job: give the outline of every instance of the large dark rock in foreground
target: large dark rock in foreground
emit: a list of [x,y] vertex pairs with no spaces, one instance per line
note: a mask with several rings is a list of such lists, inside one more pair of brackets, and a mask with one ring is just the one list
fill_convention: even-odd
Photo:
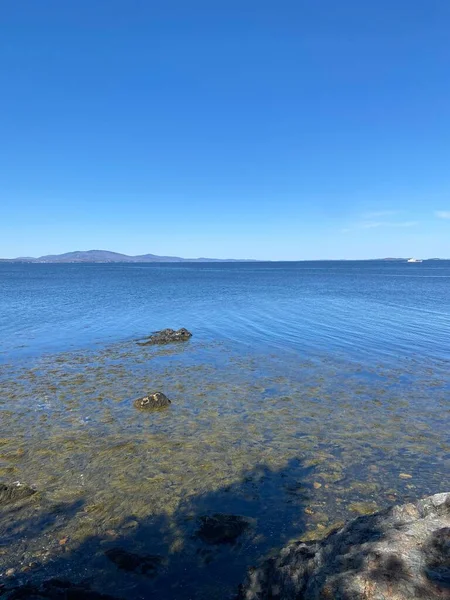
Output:
[[171,404],[171,402],[167,396],[161,392],[156,392],[140,398],[139,398],[134,401],[134,406],[141,410],[148,410],[165,408]]
[[239,598],[243,600],[437,600],[450,599],[450,493],[434,495],[416,503],[392,508],[376,514],[355,519],[320,542],[303,543],[299,542],[285,547],[276,558],[265,561],[261,567],[252,571],[240,591]]
[[182,328],[178,330],[166,329],[153,333],[149,338],[142,342],[138,342],[140,346],[169,344],[172,343],[186,341],[192,337],[192,335],[186,328]]

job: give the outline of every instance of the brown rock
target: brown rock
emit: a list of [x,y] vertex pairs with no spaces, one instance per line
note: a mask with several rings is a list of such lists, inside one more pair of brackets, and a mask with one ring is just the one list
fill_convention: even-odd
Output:
[[171,401],[161,392],[156,392],[140,398],[134,401],[134,406],[139,409],[144,410],[148,410],[164,408],[170,405]]
[[141,342],[137,343],[142,346],[151,345],[166,344],[178,342],[187,341],[192,335],[187,329],[183,328],[177,330],[169,329],[165,329],[154,333],[145,340]]

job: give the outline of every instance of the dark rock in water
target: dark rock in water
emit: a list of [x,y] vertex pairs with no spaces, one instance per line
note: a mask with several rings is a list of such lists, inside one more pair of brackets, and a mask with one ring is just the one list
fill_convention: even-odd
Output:
[[42,585],[38,586],[27,584],[8,590],[2,590],[0,587],[0,597],[10,600],[120,600],[120,598],[93,591],[84,585],[76,584],[66,581],[55,580],[45,581]]
[[139,409],[146,410],[164,408],[170,405],[171,401],[161,392],[156,392],[138,399],[134,401],[134,406]]
[[31,496],[35,494],[36,490],[21,484],[13,484],[9,485],[0,483],[0,507],[23,499]]
[[238,596],[241,600],[450,600],[450,493],[433,495],[416,503],[391,508],[376,514],[357,518],[319,542],[302,543],[298,542],[285,547],[277,557],[265,561],[260,568],[251,571]]
[[140,555],[130,552],[129,552],[122,548],[113,548],[106,551],[105,554],[118,568],[128,572],[132,572],[152,576],[156,575],[158,567],[162,564],[163,560],[161,556],[155,555]]
[[249,528],[250,524],[250,520],[240,516],[219,513],[209,516],[204,516],[200,517],[200,526],[197,532],[197,536],[204,542],[210,544],[233,544],[241,534]]
[[178,330],[166,329],[153,333],[149,338],[142,342],[137,342],[143,346],[149,345],[166,344],[178,342],[186,341],[193,336],[187,329],[183,328]]

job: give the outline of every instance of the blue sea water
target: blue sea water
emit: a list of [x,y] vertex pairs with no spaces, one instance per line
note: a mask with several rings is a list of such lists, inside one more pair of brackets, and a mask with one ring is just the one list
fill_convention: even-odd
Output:
[[304,356],[319,353],[335,353],[353,358],[394,358],[400,355],[447,359],[450,355],[450,261],[430,261],[417,264],[377,261],[364,262],[225,263],[173,264],[0,264],[0,349],[3,357],[54,350],[61,350],[142,336],[160,328],[184,326],[192,330],[198,339],[224,339],[233,343],[271,350],[294,350]]
[[[25,483],[39,491],[31,502],[0,509],[0,574],[17,573],[6,585],[40,584],[52,578],[77,583],[125,600],[159,597],[171,600],[232,600],[247,568],[293,539],[318,539],[348,518],[450,489],[450,261],[429,261],[416,264],[370,261],[356,262],[121,264],[0,264],[0,484]],[[248,519],[248,528],[231,543],[210,543],[198,534],[202,524],[218,513]],[[141,346],[135,343],[157,329],[186,327],[194,334],[189,342],[166,346]],[[147,413],[135,409],[133,400],[156,389],[165,392],[173,402],[167,410]],[[137,570],[122,569],[107,557],[130,551]],[[157,556],[156,571],[144,576],[139,560]]]

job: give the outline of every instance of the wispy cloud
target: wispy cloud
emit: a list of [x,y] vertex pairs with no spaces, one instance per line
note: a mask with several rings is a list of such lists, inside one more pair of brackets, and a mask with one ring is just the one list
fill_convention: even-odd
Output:
[[371,220],[372,219],[377,219],[383,217],[393,216],[398,214],[402,211],[396,210],[381,210],[379,211],[373,211],[365,213],[362,216],[363,219]]
[[374,220],[363,220],[356,223],[351,227],[347,228],[341,230],[341,233],[348,233],[355,230],[367,229],[386,228],[407,228],[416,226],[419,223],[416,221],[396,221]]
[[384,227],[395,228],[403,228],[412,227],[418,224],[417,221],[363,221],[359,223],[358,222],[357,227],[365,229]]
[[435,211],[435,215],[437,218],[444,219],[450,219],[450,211]]

